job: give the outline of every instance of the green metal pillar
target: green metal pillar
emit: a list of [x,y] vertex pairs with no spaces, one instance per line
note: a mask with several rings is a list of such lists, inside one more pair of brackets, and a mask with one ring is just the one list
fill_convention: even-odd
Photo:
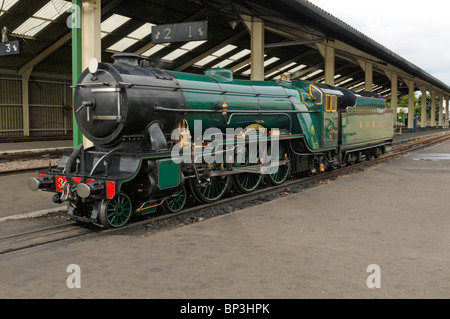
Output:
[[[82,47],[81,20],[81,12],[82,0],[72,0],[72,63],[72,80],[73,86],[75,86],[82,72]],[[83,143],[83,136],[79,128],[75,118],[75,104],[73,99],[73,142],[74,150],[78,145]]]

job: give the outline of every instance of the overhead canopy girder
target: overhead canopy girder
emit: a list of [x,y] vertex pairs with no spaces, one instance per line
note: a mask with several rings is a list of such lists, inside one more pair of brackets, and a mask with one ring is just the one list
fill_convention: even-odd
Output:
[[[342,22],[327,14],[320,9],[303,0],[280,0],[275,2],[267,0],[251,0],[230,2],[226,7],[221,0],[202,1],[175,0],[168,2],[162,2],[154,0],[102,0],[102,21],[116,13],[132,19],[102,38],[102,61],[111,62],[111,56],[114,52],[107,48],[147,22],[157,24],[174,23],[208,19],[211,33],[209,40],[202,46],[173,61],[162,61],[161,57],[181,47],[185,43],[172,43],[155,55],[148,57],[151,64],[164,68],[182,71],[202,73],[204,69],[216,65],[220,60],[201,66],[195,65],[200,59],[229,44],[237,45],[236,51],[250,48],[250,37],[242,21],[242,16],[255,16],[264,22],[265,34],[264,51],[267,55],[266,60],[276,56],[280,60],[271,64],[264,69],[265,80],[271,80],[283,73],[276,71],[294,62],[307,66],[292,77],[296,79],[306,76],[318,69],[323,69],[325,73],[307,78],[308,80],[323,81],[325,77],[337,84],[351,78],[355,79],[344,84],[344,88],[362,82],[366,82],[364,73],[361,69],[360,62],[369,63],[373,66],[373,86],[368,83],[366,89],[372,89],[376,92],[383,92],[384,97],[390,97],[391,82],[386,76],[386,72],[397,75],[398,79],[413,81],[415,89],[424,86],[428,88],[434,87],[437,93],[450,97],[450,90],[446,85]],[[39,41],[44,42],[49,40],[53,34],[47,30],[55,29],[54,34],[59,34],[52,43],[32,53],[29,49],[23,54],[30,59],[16,68],[16,72],[23,72],[29,67],[34,66],[33,72],[42,72],[39,65],[53,66],[50,61],[55,57],[59,59],[68,40],[68,30],[65,24],[68,14],[62,14],[48,29],[36,35],[30,42],[30,49]],[[10,21],[9,29],[17,27],[46,4],[46,1],[29,2],[20,0],[18,4],[1,17],[1,21]],[[249,78],[252,73],[245,73],[251,66],[239,69],[249,63],[250,59],[246,56],[227,65],[231,70],[236,71],[235,78]],[[141,54],[153,47],[150,33],[125,50]],[[333,50],[335,68],[333,74],[326,66],[323,47]],[[408,94],[408,89],[399,81],[398,95]],[[6,58],[7,66],[18,65],[19,58]],[[341,75],[334,79],[337,74]]]

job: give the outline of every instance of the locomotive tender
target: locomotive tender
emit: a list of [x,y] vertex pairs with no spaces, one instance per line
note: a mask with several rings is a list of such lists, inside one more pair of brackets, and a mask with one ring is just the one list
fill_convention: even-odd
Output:
[[[286,81],[274,82],[234,80],[232,72],[226,69],[209,69],[202,75],[168,71],[149,67],[148,62],[135,54],[122,53],[113,55],[114,63],[99,63],[83,72],[75,88],[74,109],[77,122],[81,131],[95,146],[84,149],[82,144],[70,154],[64,156],[58,166],[42,172],[27,182],[30,189],[54,192],[53,202],[58,203],[68,202],[68,215],[77,220],[86,221],[110,228],[123,226],[133,214],[142,215],[152,213],[161,208],[170,213],[182,210],[191,194],[196,202],[205,203],[216,201],[226,195],[232,185],[240,192],[248,193],[254,190],[264,181],[273,185],[280,185],[292,173],[305,172],[311,175],[379,156],[393,140],[393,112],[386,108],[385,100],[372,93],[355,94],[347,89],[303,81]],[[204,160],[185,162],[175,161],[172,152],[176,146],[187,145],[193,156],[203,151],[214,142],[213,136],[203,135],[201,140],[191,144],[195,124],[202,123],[202,133],[213,127],[224,133],[229,128],[239,132],[231,143],[231,160],[211,163]],[[264,132],[259,138],[278,148],[278,168],[263,175],[261,168],[268,165],[261,149],[249,147],[255,132]],[[236,140],[240,140],[245,148],[234,147]],[[224,138],[221,147],[231,141]],[[257,161],[249,161],[251,154]],[[183,132],[173,138],[176,131]],[[272,150],[267,146],[266,153]]]

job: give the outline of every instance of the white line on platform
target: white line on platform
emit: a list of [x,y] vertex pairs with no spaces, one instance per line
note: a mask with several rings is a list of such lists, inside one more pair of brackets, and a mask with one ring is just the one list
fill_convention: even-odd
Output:
[[34,212],[17,215],[9,216],[1,218],[0,217],[0,222],[3,222],[9,220],[15,220],[27,218],[33,218],[43,216],[50,213],[54,213],[62,211],[66,211],[67,209],[63,207],[57,207],[59,208],[47,209],[43,210]]

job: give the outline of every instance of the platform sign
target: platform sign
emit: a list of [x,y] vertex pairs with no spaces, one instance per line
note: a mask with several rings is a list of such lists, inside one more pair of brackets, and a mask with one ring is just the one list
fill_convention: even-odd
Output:
[[19,54],[20,52],[20,46],[19,41],[9,41],[11,42],[6,42],[0,43],[0,56],[10,55],[15,54]]
[[194,41],[207,40],[208,36],[208,21],[196,21],[194,22],[190,22],[174,24],[160,25],[152,27],[152,43],[156,44],[159,43],[186,42],[189,41]]

